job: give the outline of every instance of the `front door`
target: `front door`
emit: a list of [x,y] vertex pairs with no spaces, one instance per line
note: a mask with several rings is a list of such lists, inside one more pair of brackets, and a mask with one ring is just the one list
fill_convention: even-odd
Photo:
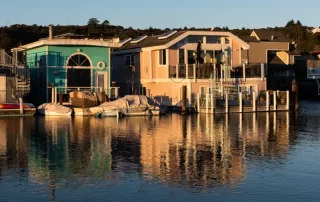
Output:
[[97,91],[102,92],[106,92],[104,93],[108,94],[108,79],[107,75],[109,75],[105,72],[102,72],[101,74],[100,72],[96,74],[96,87],[98,88]]

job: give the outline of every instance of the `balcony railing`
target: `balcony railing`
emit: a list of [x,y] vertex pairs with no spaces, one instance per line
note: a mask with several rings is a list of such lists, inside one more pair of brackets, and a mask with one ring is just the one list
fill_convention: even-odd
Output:
[[229,78],[232,79],[238,78],[243,80],[253,78],[259,78],[263,79],[266,74],[266,68],[264,64],[249,64],[241,66],[236,68],[232,68],[218,64],[191,64],[187,65],[183,64],[181,64],[174,66],[169,66],[169,78],[184,79],[214,79],[218,80],[221,78],[225,80]]

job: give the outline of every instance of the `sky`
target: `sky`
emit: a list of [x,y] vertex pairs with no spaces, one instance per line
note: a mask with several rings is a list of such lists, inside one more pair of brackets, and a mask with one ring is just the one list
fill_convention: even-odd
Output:
[[181,28],[186,27],[206,28],[227,26],[231,29],[244,27],[249,28],[256,28],[284,26],[290,19],[299,20],[305,25],[316,27],[320,26],[320,0],[310,0],[306,1],[296,0],[204,0],[88,0],[28,0],[4,0],[1,4],[0,17],[0,26],[18,24],[22,24],[33,25],[31,24],[46,25],[50,24],[59,25],[83,25],[87,24],[89,18],[97,18],[101,21],[108,20],[110,24],[143,29],[151,27],[156,28]]

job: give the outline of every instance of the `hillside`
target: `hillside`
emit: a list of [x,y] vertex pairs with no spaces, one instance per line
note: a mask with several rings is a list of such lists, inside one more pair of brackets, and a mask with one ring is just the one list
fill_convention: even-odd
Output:
[[[111,26],[107,20],[100,24],[98,20],[93,18],[88,21],[88,25],[82,26],[77,25],[63,26],[58,25],[54,26],[54,35],[57,35],[67,33],[74,33],[92,37],[119,37],[120,39],[131,38],[135,38],[141,35],[158,35],[171,29],[163,29],[152,28],[141,30],[142,29],[125,28],[121,26],[112,25]],[[28,25],[13,25],[9,27],[0,27],[0,48],[3,49],[9,50],[20,45],[30,43],[46,37],[48,36],[48,26]],[[269,30],[280,31],[286,34],[289,39],[298,43],[298,51],[311,51],[320,45],[320,33],[314,35],[310,32],[311,28],[303,25],[299,21],[295,22],[291,19],[284,27],[264,28]],[[247,36],[251,33],[252,29],[248,29],[244,28],[231,30],[227,27],[221,28],[217,27],[213,30],[222,31],[229,31],[238,36]],[[189,28],[185,27],[176,29],[174,30],[211,30],[211,28]]]

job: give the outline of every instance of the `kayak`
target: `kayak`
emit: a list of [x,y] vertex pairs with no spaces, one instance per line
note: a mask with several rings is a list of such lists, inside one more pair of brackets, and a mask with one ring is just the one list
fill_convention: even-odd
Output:
[[[20,109],[20,105],[16,103],[4,103],[0,104],[0,109]],[[35,108],[34,105],[26,103],[23,104],[23,109],[26,109]]]

